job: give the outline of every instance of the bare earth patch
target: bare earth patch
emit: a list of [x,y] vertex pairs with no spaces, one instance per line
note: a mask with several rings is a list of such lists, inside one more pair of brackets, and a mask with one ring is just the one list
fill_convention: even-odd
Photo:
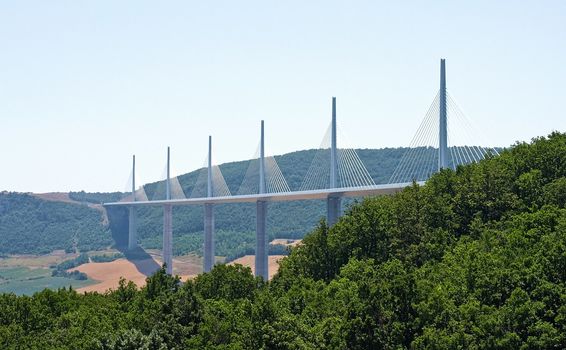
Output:
[[51,192],[49,193],[33,193],[32,195],[41,199],[49,201],[63,202],[72,203],[80,203],[70,198],[68,193],[60,192]]
[[[277,273],[279,266],[279,261],[286,256],[283,255],[270,255],[268,258],[268,270],[269,274],[268,278],[271,279]],[[255,255],[247,255],[230,262],[228,265],[240,264],[244,266],[247,266],[251,268],[253,273],[255,273]]]
[[[116,289],[119,285],[119,281],[121,277],[133,282],[139,287],[144,286],[147,278],[160,268],[162,262],[161,257],[152,254],[152,258],[137,260],[118,259],[112,262],[96,263],[86,263],[68,271],[75,270],[86,273],[89,278],[93,280],[99,281],[99,283],[91,285],[78,289],[79,292],[98,292],[103,293],[110,289]],[[202,272],[202,263],[199,257],[191,255],[176,257],[173,261],[174,270],[172,274],[177,275],[184,281],[197,275]]]
[[133,282],[139,286],[145,285],[145,279],[160,266],[152,259],[146,259],[133,262],[125,259],[118,259],[112,262],[96,263],[87,263],[68,271],[73,271],[77,270],[81,272],[86,273],[89,278],[100,282],[77,290],[80,292],[104,292],[110,289],[116,289],[119,284],[120,277],[122,277]]
[[300,239],[284,239],[278,238],[280,239],[275,239],[270,242],[270,245],[280,245],[294,247],[300,244],[302,240]]

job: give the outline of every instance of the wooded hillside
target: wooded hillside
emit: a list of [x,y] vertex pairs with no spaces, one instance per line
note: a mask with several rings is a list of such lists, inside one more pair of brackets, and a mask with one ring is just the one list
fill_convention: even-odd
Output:
[[399,349],[566,349],[566,134],[555,133],[546,138],[538,138],[530,144],[522,143],[498,157],[434,175],[424,187],[413,186],[396,195],[367,199],[355,205],[330,229],[323,220],[282,263],[278,274],[269,284],[254,278],[248,268],[222,265],[184,284],[160,271],[141,289],[125,282],[115,291],[102,295],[96,293],[81,295],[69,290],[45,291],[30,297],[0,296],[0,347],[7,349],[28,348],[93,349]]

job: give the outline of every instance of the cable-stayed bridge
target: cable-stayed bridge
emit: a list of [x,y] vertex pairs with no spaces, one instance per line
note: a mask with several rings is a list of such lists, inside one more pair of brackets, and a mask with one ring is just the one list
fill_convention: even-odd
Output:
[[448,93],[446,87],[445,60],[441,59],[440,88],[408,148],[396,167],[387,184],[376,184],[354,149],[339,147],[336,108],[336,98],[332,97],[332,119],[321,145],[317,150],[299,188],[290,188],[274,157],[265,156],[264,122],[261,120],[260,139],[257,153],[250,162],[240,187],[232,194],[218,166],[212,164],[212,138],[209,136],[207,163],[201,170],[190,193],[185,193],[178,179],[170,175],[170,149],[167,147],[167,163],[165,180],[159,183],[150,200],[143,185],[137,190],[135,183],[135,156],[133,157],[131,194],[122,201],[103,204],[107,206],[125,206],[129,208],[129,226],[128,249],[136,249],[137,243],[136,206],[163,206],[163,259],[168,273],[172,273],[173,232],[172,227],[172,207],[183,205],[204,205],[204,272],[211,271],[215,260],[214,245],[214,205],[224,203],[256,203],[256,230],[255,275],[268,279],[267,211],[269,202],[303,200],[327,200],[327,224],[332,225],[338,221],[341,210],[341,200],[345,197],[359,197],[392,194],[401,190],[414,182],[423,183],[434,173],[444,168],[455,168],[459,165],[480,161],[488,154],[498,154],[495,149],[475,145],[475,131],[461,110]]

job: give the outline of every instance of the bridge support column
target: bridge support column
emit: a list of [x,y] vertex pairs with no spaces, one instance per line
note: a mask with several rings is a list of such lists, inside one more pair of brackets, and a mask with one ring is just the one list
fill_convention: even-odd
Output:
[[[136,210],[134,206],[129,206],[129,220],[128,243],[128,250],[134,250],[137,246],[137,221]],[[135,155],[133,155],[132,170],[132,201],[134,202],[136,201],[135,176]]]
[[[211,271],[215,264],[214,229],[214,217],[213,204],[205,204],[204,209],[205,220],[204,223],[204,252],[203,271],[207,272]],[[207,189],[207,197],[213,197],[214,193],[212,167],[212,137],[209,136],[208,162]]]
[[215,264],[214,234],[214,217],[213,204],[204,204],[204,213],[205,217],[204,224],[204,264],[203,269],[205,273],[211,271]]
[[[330,188],[338,188],[338,165],[337,136],[336,113],[336,98],[332,97],[332,111],[331,134],[330,163]],[[341,198],[337,196],[329,196],[327,199],[327,223],[329,227],[333,226],[337,222],[341,212]]]
[[329,196],[327,199],[327,223],[329,227],[333,226],[338,220],[340,216],[341,212],[341,198],[336,196]]
[[135,207],[131,206],[130,208],[129,206],[129,221],[128,242],[128,250],[134,250],[137,246],[137,213]]
[[448,157],[447,134],[447,115],[446,82],[445,59],[441,59],[440,89],[439,94],[439,160],[438,169],[440,170],[448,167]]
[[172,261],[172,209],[172,205],[164,205],[163,230],[163,263],[166,264],[166,272],[171,275],[173,270]]
[[[268,279],[268,239],[266,234],[267,218],[267,202],[264,200],[257,201],[256,222],[256,238],[255,261],[255,276],[261,276],[266,282]],[[266,194],[265,169],[264,144],[264,122],[262,119],[261,123],[260,146],[259,171],[259,194]]]
[[267,201],[257,201],[256,228],[256,238],[255,261],[255,276],[261,276],[266,282],[269,276],[268,271],[268,240],[266,232],[267,220]]
[[[173,254],[172,249],[173,241],[172,234],[172,206],[168,204],[163,206],[164,215],[163,220],[163,262],[166,266],[166,272],[171,275],[173,270],[172,261],[172,256]],[[171,148],[167,147],[167,167],[166,190],[166,201],[171,199],[170,172],[170,149]]]

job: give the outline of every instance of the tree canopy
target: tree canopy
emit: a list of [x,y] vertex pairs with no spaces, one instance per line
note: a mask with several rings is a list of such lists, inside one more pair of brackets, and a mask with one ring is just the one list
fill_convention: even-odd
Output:
[[92,293],[80,294],[72,290],[44,291],[29,297],[6,294],[0,296],[0,347],[7,349],[28,348],[51,349],[443,349],[566,349],[566,134],[556,133],[521,143],[497,157],[436,174],[423,186],[414,185],[395,195],[365,199],[351,206],[337,224],[329,228],[323,220],[281,264],[278,274],[269,283],[253,277],[249,268],[222,265],[185,283],[161,270],[147,280],[147,285],[141,288],[123,280],[116,290],[104,294]]

